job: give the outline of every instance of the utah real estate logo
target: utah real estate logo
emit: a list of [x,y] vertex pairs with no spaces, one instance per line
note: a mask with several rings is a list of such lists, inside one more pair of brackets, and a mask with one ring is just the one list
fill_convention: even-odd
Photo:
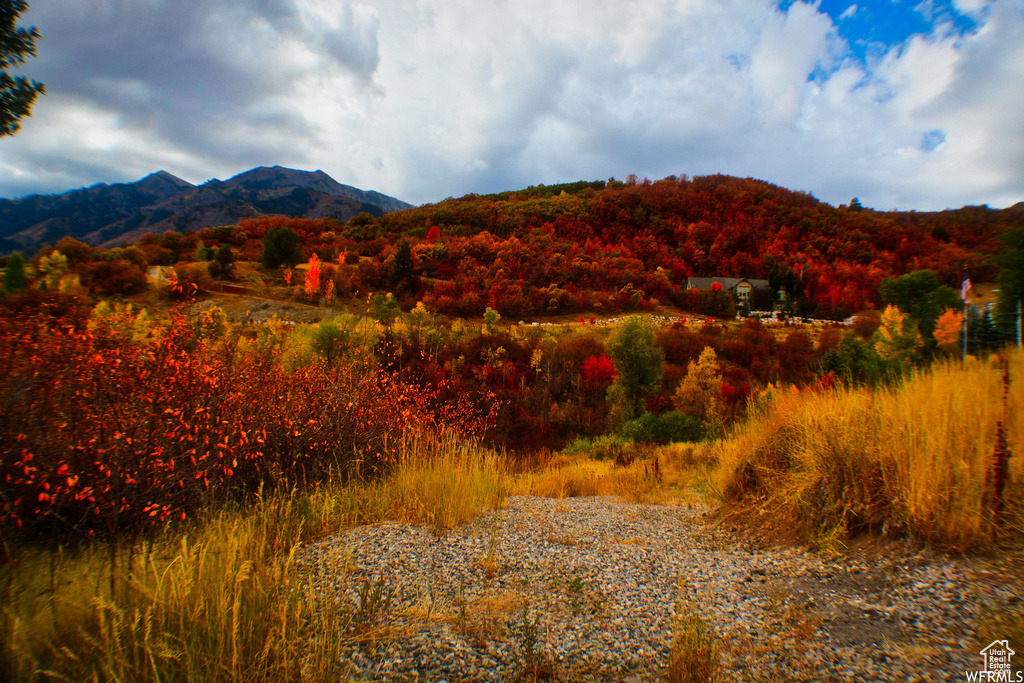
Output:
[[972,681],[992,683],[1024,683],[1024,671],[1020,670],[1014,672],[1011,667],[1011,658],[1015,653],[1010,647],[1009,641],[1005,639],[994,641],[980,651],[984,664],[984,669],[980,671],[969,671],[965,672],[968,681]]

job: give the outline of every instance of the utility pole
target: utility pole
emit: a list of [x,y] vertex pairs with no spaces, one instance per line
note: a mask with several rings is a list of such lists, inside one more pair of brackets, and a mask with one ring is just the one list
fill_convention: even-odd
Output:
[[966,362],[967,349],[968,319],[968,305],[966,299],[964,302],[963,329],[963,350],[962,359],[965,364]]
[[967,346],[968,322],[968,293],[971,288],[971,284],[965,273],[962,280],[961,291],[961,297],[964,304],[963,327],[963,351],[962,360],[966,364]]
[[1022,324],[1021,320],[1022,306],[1022,299],[1018,298],[1017,315],[1017,339],[1018,349],[1022,349]]

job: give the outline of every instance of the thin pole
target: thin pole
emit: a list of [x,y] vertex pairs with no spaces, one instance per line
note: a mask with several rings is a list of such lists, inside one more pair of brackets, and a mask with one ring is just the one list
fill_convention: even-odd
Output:
[[968,311],[968,305],[966,299],[964,301],[964,310],[963,337],[963,362],[966,363],[967,347],[967,337],[968,329],[967,325]]
[[1018,298],[1017,315],[1017,339],[1018,349],[1022,348],[1022,337],[1021,333],[1022,327],[1021,321],[1022,305],[1022,299]]

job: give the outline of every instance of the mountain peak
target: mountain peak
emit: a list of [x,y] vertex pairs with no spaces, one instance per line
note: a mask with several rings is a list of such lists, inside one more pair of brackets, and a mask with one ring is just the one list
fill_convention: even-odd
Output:
[[148,190],[159,192],[162,194],[173,194],[181,190],[194,187],[194,185],[163,170],[161,170],[146,176],[133,184]]
[[221,192],[232,192],[237,190],[278,193],[289,192],[296,187],[336,197],[343,197],[374,206],[384,212],[408,208],[409,204],[374,191],[367,191],[339,183],[323,170],[307,171],[275,165],[271,167],[261,166],[236,175],[225,181],[212,181]]
[[332,218],[343,222],[363,211],[377,215],[411,206],[402,201],[376,192],[368,192],[337,183],[323,170],[305,171],[275,165],[254,168],[224,181],[214,179],[204,183],[198,192],[196,186],[164,170],[157,171],[134,182],[110,185],[100,184],[88,188],[50,196],[31,195],[17,200],[0,200],[0,253],[17,250],[32,254],[44,244],[53,244],[67,235],[97,245],[117,244],[126,239],[136,239],[146,232],[187,231],[236,222],[241,219],[261,215],[280,215],[309,218]]

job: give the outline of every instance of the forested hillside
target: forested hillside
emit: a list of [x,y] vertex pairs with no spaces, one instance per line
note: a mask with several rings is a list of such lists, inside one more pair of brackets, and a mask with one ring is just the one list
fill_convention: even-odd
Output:
[[[769,279],[775,289],[788,290],[803,312],[837,317],[880,303],[877,289],[884,278],[924,269],[933,270],[944,284],[956,286],[965,274],[976,280],[990,280],[996,272],[991,257],[1001,249],[996,236],[1010,226],[1024,224],[1024,210],[971,207],[935,213],[879,212],[862,208],[857,202],[835,208],[803,193],[790,191],[762,181],[718,175],[691,179],[670,177],[659,181],[585,182],[483,196],[471,195],[377,217],[361,215],[340,228],[309,223],[294,224],[309,255],[314,251],[325,264],[355,251],[363,259],[341,258],[351,264],[336,284],[340,293],[399,287],[411,305],[418,298],[437,311],[457,315],[480,315],[487,305],[510,317],[644,307],[653,299],[691,310],[695,303],[680,287],[688,276],[725,276]],[[408,278],[395,279],[392,265],[402,239],[412,244],[416,265]],[[244,221],[248,238],[261,236],[270,220]]]

